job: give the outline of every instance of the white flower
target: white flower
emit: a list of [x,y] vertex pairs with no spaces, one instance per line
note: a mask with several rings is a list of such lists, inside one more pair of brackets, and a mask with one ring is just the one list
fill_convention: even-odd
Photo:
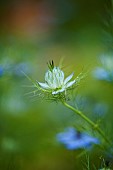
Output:
[[71,81],[70,80],[72,79],[73,75],[73,73],[70,75],[65,79],[64,78],[64,72],[58,67],[53,67],[52,69],[47,71],[45,74],[45,83],[38,82],[38,83],[42,89],[47,90],[48,92],[48,90],[52,92],[52,94],[56,94],[66,91],[66,89],[67,89],[73,85],[76,81],[75,80]]

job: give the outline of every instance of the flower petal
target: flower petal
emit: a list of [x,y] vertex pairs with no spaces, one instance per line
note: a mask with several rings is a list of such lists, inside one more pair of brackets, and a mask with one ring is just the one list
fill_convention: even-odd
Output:
[[55,89],[56,88],[62,87],[60,86],[63,85],[64,78],[64,74],[63,71],[62,71],[57,67],[56,66],[53,70],[53,81],[54,87],[56,85]]
[[46,89],[50,89],[50,87],[46,84],[48,83],[42,83],[38,82],[38,83],[42,88]]
[[68,82],[70,81],[73,76],[74,73],[73,73],[67,77],[64,81],[64,85]]
[[66,89],[67,88],[73,85],[76,81],[74,80],[70,82],[65,85]]

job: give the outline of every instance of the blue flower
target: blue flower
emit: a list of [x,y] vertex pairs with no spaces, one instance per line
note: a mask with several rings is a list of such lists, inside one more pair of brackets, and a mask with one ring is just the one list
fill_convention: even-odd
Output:
[[100,80],[111,81],[111,79],[108,71],[103,68],[99,67],[98,67],[93,71],[93,75],[96,79]]
[[3,75],[4,71],[2,66],[0,66],[0,77]]
[[100,57],[101,63],[102,66],[100,67],[95,68],[94,72],[93,70],[93,75],[96,79],[100,80],[104,80],[110,82],[112,82],[113,80],[113,57],[105,55]]
[[17,76],[21,76],[20,77],[24,75],[22,72],[29,73],[30,67],[28,63],[26,63],[22,62],[24,63],[19,63],[15,65],[14,66],[14,71],[13,69],[14,73],[13,74]]
[[94,114],[95,114],[99,116],[103,116],[107,113],[108,109],[108,108],[107,104],[101,103],[96,103],[94,107],[94,111],[93,109]]
[[66,129],[64,132],[60,133],[58,133],[56,137],[57,137],[57,141],[63,144],[64,144],[65,147],[70,150],[74,150],[82,148],[89,149],[91,148],[92,144],[98,144],[100,143],[98,139],[91,136],[85,133],[77,131],[75,128],[71,127],[67,128]]

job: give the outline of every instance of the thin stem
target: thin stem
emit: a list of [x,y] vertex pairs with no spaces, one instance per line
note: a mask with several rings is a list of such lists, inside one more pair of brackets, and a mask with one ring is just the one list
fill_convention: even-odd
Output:
[[80,111],[76,109],[72,106],[65,102],[62,103],[65,105],[65,106],[73,111],[81,117],[95,129],[97,130],[95,131],[99,131],[98,132],[104,139],[107,143],[111,144],[109,140],[108,141],[108,137],[107,139],[103,131],[99,128],[98,124],[96,124],[86,116]]

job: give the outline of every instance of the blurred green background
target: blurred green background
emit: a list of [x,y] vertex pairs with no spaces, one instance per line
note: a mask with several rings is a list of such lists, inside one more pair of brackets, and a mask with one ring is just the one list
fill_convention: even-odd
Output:
[[[106,51],[107,47],[103,42],[104,37],[103,32],[102,23],[104,19],[106,11],[106,4],[109,9],[112,3],[102,0],[50,0],[19,0],[7,1],[0,1],[0,66],[2,69],[0,76],[0,170],[59,170],[75,170],[82,169],[82,162],[84,158],[77,159],[76,156],[80,151],[68,151],[62,146],[58,144],[55,138],[56,134],[61,131],[66,127],[76,125],[79,118],[73,115],[72,112],[65,108],[61,104],[53,103],[41,99],[37,96],[35,97],[31,94],[27,94],[33,90],[33,88],[28,86],[33,84],[25,77],[21,71],[23,71],[35,81],[36,80],[43,82],[45,72],[47,69],[47,62],[53,60],[57,66],[63,58],[63,69],[65,72],[66,76],[74,71],[75,78],[82,70],[88,71],[88,75],[78,88],[76,91],[75,96],[88,97],[92,105],[99,102],[106,103],[109,107],[109,111],[103,120],[103,127],[107,127],[107,122],[112,121],[113,117],[111,116],[112,110],[112,103],[113,89],[111,84],[104,82],[100,82],[94,79],[91,75],[92,70],[99,64],[99,56]],[[90,156],[91,165],[94,164],[99,168],[101,160],[100,161],[101,152],[95,149]],[[89,115],[93,120],[97,119],[91,110],[93,108],[89,108]],[[87,108],[91,106],[87,104]],[[79,119],[79,123],[82,124]],[[75,102],[73,98],[73,103]],[[108,121],[106,122],[106,117]]]

